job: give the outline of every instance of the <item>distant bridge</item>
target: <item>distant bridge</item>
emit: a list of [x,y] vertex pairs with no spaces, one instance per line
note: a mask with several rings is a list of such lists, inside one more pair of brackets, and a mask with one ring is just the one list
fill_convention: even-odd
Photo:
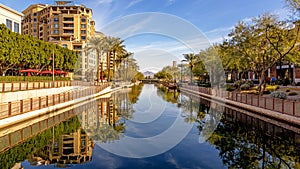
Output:
[[143,79],[142,82],[145,83],[158,83],[159,81],[159,79]]

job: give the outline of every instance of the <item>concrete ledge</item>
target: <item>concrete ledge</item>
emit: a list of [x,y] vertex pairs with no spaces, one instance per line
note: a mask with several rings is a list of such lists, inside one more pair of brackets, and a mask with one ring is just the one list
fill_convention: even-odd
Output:
[[258,114],[272,118],[289,123],[299,126],[300,126],[300,118],[293,116],[285,114],[284,114],[274,111],[250,105],[238,102],[237,102],[224,98],[213,96],[196,91],[191,90],[184,88],[180,88],[180,90],[185,92],[194,94],[199,95],[212,100],[220,103],[224,103],[225,106],[228,105],[234,106],[239,108],[244,109],[248,111],[257,113]]

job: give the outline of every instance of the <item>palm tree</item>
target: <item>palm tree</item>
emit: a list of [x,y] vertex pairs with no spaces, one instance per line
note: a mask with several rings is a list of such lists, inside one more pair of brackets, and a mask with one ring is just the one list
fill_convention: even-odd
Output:
[[192,84],[193,75],[192,71],[198,56],[199,55],[192,53],[188,53],[190,54],[183,54],[185,61],[188,62],[190,68],[191,74],[190,73],[191,82]]
[[94,50],[96,51],[96,76],[99,82],[100,76],[99,65],[99,61],[101,57],[101,53],[103,49],[104,44],[103,43],[103,38],[99,37],[92,37],[89,41],[89,42],[86,48],[87,51]]

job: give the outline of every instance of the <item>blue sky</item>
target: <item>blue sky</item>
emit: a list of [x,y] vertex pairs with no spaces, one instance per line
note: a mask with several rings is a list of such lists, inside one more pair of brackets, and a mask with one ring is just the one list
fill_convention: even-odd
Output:
[[[193,25],[203,33],[204,37],[207,37],[207,42],[214,43],[221,42],[223,37],[226,37],[229,32],[238,21],[242,20],[246,21],[255,16],[261,15],[266,12],[279,15],[281,17],[286,17],[288,14],[284,0],[83,0],[73,0],[77,4],[84,4],[88,7],[93,9],[93,18],[96,22],[96,30],[106,33],[112,33],[107,29],[112,27],[106,25],[114,21],[117,22],[125,16],[135,14],[147,12],[155,12],[169,14],[174,17],[178,17],[183,20],[189,25]],[[172,60],[181,61],[183,53],[198,52],[190,49],[180,39],[164,34],[160,34],[156,33],[146,33],[124,37],[120,35],[124,40],[127,50],[135,53],[134,57],[136,58],[142,71],[147,70],[157,71],[164,66],[172,64]],[[53,4],[55,0],[0,0],[1,3],[14,9],[20,12],[31,4],[39,3],[48,4]],[[142,20],[137,19],[136,23],[130,22],[125,29],[124,22],[122,27],[111,34],[116,36],[116,31],[122,31],[127,28],[136,30],[142,28],[137,28],[141,21],[144,23],[146,19]],[[183,33],[191,34],[188,28],[184,29],[177,29],[182,26],[175,27],[171,25],[163,28],[174,32]],[[158,21],[148,20],[152,23],[147,23],[142,26],[153,26],[152,22],[164,24],[165,20]],[[135,27],[129,26],[134,24]],[[126,34],[127,32],[122,32]]]

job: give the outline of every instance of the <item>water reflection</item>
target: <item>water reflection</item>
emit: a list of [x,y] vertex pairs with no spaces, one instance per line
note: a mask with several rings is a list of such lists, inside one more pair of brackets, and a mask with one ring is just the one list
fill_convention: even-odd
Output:
[[[286,129],[292,127],[288,125],[277,126],[275,121],[261,117],[243,113],[234,109],[225,108],[221,105],[209,101],[200,97],[168,91],[161,86],[144,88],[142,85],[120,91],[109,96],[102,97],[71,110],[66,111],[54,116],[43,119],[36,123],[6,135],[0,136],[0,163],[2,168],[36,168],[40,165],[46,168],[60,167],[81,168],[300,168],[300,129],[294,126],[294,131]],[[95,144],[112,144],[121,140],[126,136],[139,137],[148,137],[157,135],[173,124],[178,114],[183,118],[183,123],[193,127],[186,137],[175,147],[159,155],[147,158],[134,159],[121,157],[108,152]],[[145,88],[160,98],[160,102],[165,102],[166,107],[162,116],[149,124],[139,124],[132,120],[136,117],[138,105],[148,104],[143,93]],[[208,140],[203,139],[209,127],[216,125],[222,114],[222,118],[216,129]]]

